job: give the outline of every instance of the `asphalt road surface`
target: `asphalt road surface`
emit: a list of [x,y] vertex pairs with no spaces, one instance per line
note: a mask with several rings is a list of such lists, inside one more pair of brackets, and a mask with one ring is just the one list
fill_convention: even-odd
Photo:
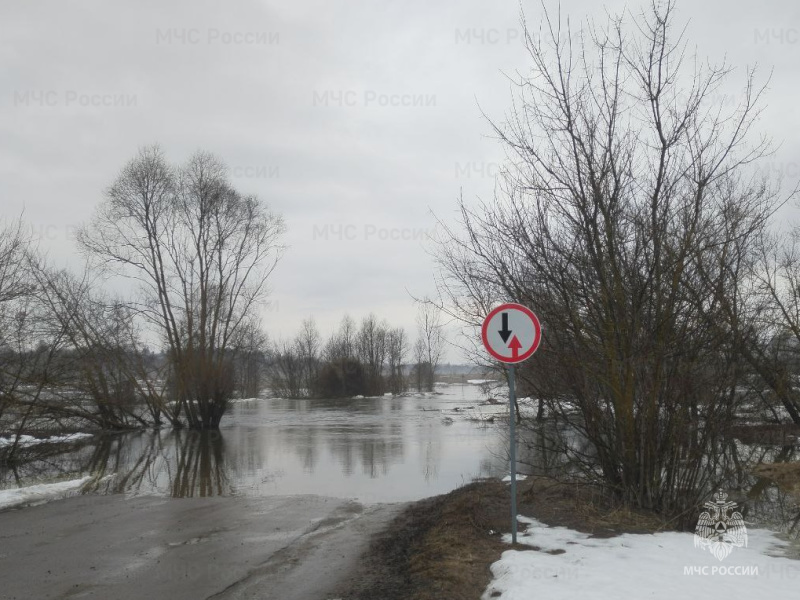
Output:
[[353,501],[317,496],[249,498],[224,497],[175,499],[114,496],[80,496],[27,508],[0,512],[0,599],[76,599],[81,598],[124,599],[236,599],[327,600],[340,597],[332,592],[346,583],[369,541],[402,508],[400,504],[365,506]]

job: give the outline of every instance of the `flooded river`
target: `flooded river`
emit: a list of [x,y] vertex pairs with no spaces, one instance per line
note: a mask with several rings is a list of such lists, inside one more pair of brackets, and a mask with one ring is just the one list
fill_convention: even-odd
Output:
[[[261,399],[233,402],[218,432],[148,431],[90,437],[67,446],[46,444],[27,450],[34,458],[13,467],[0,468],[0,490],[89,477],[79,491],[95,495],[158,496],[169,498],[202,497],[264,497],[314,495],[354,500],[367,504],[411,501],[447,492],[478,478],[503,476],[508,473],[505,405],[487,406],[480,387],[471,385],[441,386],[435,394],[329,400]],[[750,474],[753,466],[763,462],[792,462],[798,460],[798,445],[746,443],[730,438],[715,452],[715,463],[727,475],[723,486],[741,506],[747,523],[785,532],[796,540],[800,535],[800,512],[795,497],[768,480]],[[544,423],[533,430],[520,429],[519,471],[558,476],[571,471],[562,454],[548,450],[545,433],[551,425]]]
[[263,399],[233,402],[219,432],[149,431],[95,437],[48,456],[50,449],[38,448],[39,459],[0,472],[0,489],[92,476],[92,483],[83,490],[98,494],[159,495],[170,497],[209,496],[255,496],[312,494],[355,499],[364,503],[408,501],[443,493],[479,477],[501,476],[508,472],[502,426],[476,421],[488,411],[497,412],[497,407],[480,406],[484,399],[477,385],[442,386],[436,394],[337,400],[305,400]]

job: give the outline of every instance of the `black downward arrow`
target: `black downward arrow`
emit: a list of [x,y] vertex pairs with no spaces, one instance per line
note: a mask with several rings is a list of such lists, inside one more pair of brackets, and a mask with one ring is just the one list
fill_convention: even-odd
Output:
[[504,343],[507,342],[512,332],[508,327],[508,313],[504,312],[501,314],[502,320],[502,329],[498,331]]

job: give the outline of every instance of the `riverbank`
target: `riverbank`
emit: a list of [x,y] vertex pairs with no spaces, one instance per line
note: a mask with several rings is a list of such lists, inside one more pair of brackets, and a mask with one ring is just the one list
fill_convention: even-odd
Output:
[[[507,549],[531,549],[523,545],[512,546],[502,540],[502,533],[510,530],[509,485],[498,480],[485,480],[472,483],[447,494],[413,503],[400,513],[384,530],[377,534],[351,582],[330,596],[351,600],[442,600],[479,600],[492,578],[491,566]],[[665,523],[653,514],[631,511],[611,504],[587,486],[571,486],[541,479],[529,479],[519,483],[519,513],[550,525],[567,527],[599,537],[609,537],[624,533],[647,533],[664,529]]]
[[[589,592],[596,598],[639,597],[669,598],[710,596],[714,589],[727,589],[729,597],[754,597],[765,589],[792,589],[800,575],[800,545],[795,534],[767,529],[746,519],[749,543],[725,550],[724,562],[704,546],[698,546],[692,532],[671,531],[670,524],[654,513],[630,510],[612,502],[590,486],[567,485],[544,479],[530,478],[519,483],[520,536],[517,545],[510,544],[510,530],[510,485],[495,479],[474,482],[449,493],[410,504],[373,541],[351,584],[331,596],[348,600],[479,600],[483,598],[529,598],[534,588],[546,598],[582,598]],[[752,474],[778,483],[781,489],[800,503],[800,470],[797,463],[760,464]]]

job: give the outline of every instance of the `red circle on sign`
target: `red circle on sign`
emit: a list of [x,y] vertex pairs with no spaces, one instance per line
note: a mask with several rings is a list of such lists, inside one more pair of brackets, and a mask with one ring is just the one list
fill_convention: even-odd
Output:
[[[514,303],[507,303],[497,307],[490,312],[485,319],[482,326],[482,337],[483,343],[488,352],[495,358],[505,363],[518,363],[527,359],[538,349],[541,339],[541,325],[536,315],[528,307]],[[514,310],[524,313],[532,322],[534,326],[535,334],[533,345],[527,351],[516,358],[500,355],[490,346],[487,333],[489,324],[493,317],[500,312]]]

